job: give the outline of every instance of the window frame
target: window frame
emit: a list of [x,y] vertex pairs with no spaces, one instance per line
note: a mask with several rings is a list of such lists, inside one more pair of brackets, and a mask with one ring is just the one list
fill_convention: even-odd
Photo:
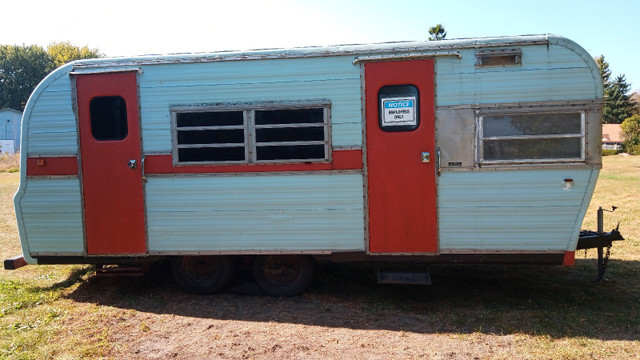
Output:
[[[496,50],[483,50],[476,52],[475,57],[475,68],[496,68],[510,66],[522,66],[522,49],[498,49]],[[489,59],[500,59],[503,61],[497,61],[496,63],[492,63]],[[506,58],[513,58],[513,62],[505,62]]]
[[[552,109],[530,112],[489,112],[476,115],[477,136],[476,157],[478,164],[483,165],[507,165],[534,164],[567,163],[582,163],[586,162],[586,111],[582,110],[573,110]],[[484,116],[506,116],[529,115],[577,114],[576,113],[580,114],[580,133],[552,134],[530,135],[489,136],[484,137]],[[484,141],[491,140],[520,140],[553,139],[565,139],[569,138],[580,138],[580,158],[555,158],[533,159],[524,158],[520,159],[511,159],[489,160],[484,160]]]
[[[331,103],[327,100],[319,100],[315,101],[287,102],[278,103],[274,102],[238,104],[179,105],[170,107],[172,143],[172,160],[174,166],[209,165],[273,164],[310,163],[326,163],[332,161],[331,130]],[[189,130],[219,130],[244,129],[244,143],[197,144],[178,144],[178,131],[185,128],[178,128],[177,123],[178,114],[183,113],[214,112],[232,112],[234,111],[243,112],[243,125],[216,126],[218,125],[205,126],[185,127]],[[302,123],[259,125],[255,125],[255,111],[285,110],[304,110],[307,109],[323,109],[323,123]],[[316,159],[291,159],[257,160],[257,146],[294,146],[296,145],[324,145],[324,157]],[[322,127],[324,132],[324,141],[298,141],[256,142],[256,130],[271,128],[288,128],[297,128]],[[245,153],[245,160],[237,161],[230,160],[216,161],[180,161],[178,151],[182,148],[238,147],[244,145]]]

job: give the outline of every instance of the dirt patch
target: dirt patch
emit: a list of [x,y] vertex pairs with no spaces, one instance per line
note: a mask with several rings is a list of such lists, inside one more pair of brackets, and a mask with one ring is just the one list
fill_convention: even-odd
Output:
[[[450,333],[439,333],[428,316],[386,310],[374,312],[348,302],[332,302],[323,297],[307,295],[293,299],[279,299],[232,294],[203,297],[176,293],[173,301],[157,308],[153,312],[141,311],[112,307],[100,310],[93,318],[98,328],[109,328],[108,338],[113,346],[109,355],[115,358],[152,359],[252,359],[264,358],[275,359],[354,359],[358,358],[377,359],[416,359],[420,358],[445,359],[462,359],[506,357],[514,349],[515,335],[498,337],[477,333],[463,336]],[[65,328],[75,328],[78,321],[86,323],[87,317],[65,320]]]
[[[430,287],[376,285],[366,268],[347,266],[320,270],[312,287],[302,297],[278,298],[229,292],[210,296],[201,296],[184,293],[169,278],[167,269],[160,269],[143,278],[90,278],[67,295],[67,301],[75,302],[77,311],[61,320],[63,329],[84,334],[86,341],[104,341],[107,345],[100,357],[139,359],[473,359],[575,358],[588,354],[598,358],[611,352],[621,359],[637,356],[640,345],[634,338],[635,329],[616,334],[597,329],[599,319],[583,319],[584,329],[574,326],[573,313],[566,319],[558,318],[561,311],[574,312],[578,298],[557,297],[558,288],[549,285],[555,280],[560,288],[577,279],[556,267],[536,271],[532,268],[519,273],[511,268],[482,268],[440,269],[436,276],[449,284],[436,284]],[[549,281],[539,280],[538,275],[552,277],[555,270],[556,278]]]

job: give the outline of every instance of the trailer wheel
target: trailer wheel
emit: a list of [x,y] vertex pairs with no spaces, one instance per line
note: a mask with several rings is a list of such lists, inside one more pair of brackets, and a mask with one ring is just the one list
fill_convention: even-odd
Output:
[[174,277],[179,285],[187,292],[198,294],[212,294],[224,287],[232,278],[235,268],[235,262],[233,258],[229,256],[185,256],[174,258],[172,262],[172,270]]
[[315,263],[312,257],[304,255],[269,255],[256,257],[254,261],[254,276],[258,284],[264,291],[273,296],[293,296],[301,294],[310,284],[314,274]]

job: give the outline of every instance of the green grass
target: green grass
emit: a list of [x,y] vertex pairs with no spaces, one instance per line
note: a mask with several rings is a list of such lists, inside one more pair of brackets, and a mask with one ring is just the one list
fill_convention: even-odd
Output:
[[[64,331],[61,321],[70,313],[74,312],[74,303],[66,299],[64,295],[79,285],[90,273],[91,268],[86,266],[29,266],[13,271],[0,270],[0,359],[48,359],[59,358],[62,354],[70,358],[82,358],[82,350],[85,346],[78,346],[79,338],[67,336],[62,342],[56,341]],[[17,187],[19,179],[19,173],[0,172],[0,261],[21,253],[12,199]],[[101,346],[88,345],[99,350]]]
[[[61,343],[55,341],[64,330],[60,322],[68,313],[74,311],[74,304],[64,298],[64,294],[82,281],[82,277],[87,275],[91,268],[86,267],[71,266],[49,267],[31,271],[18,277],[4,273],[0,274],[0,359],[43,359],[56,358],[61,354],[73,354],[73,348],[67,348],[76,340],[72,337],[68,337]],[[32,279],[25,279],[28,275]]]

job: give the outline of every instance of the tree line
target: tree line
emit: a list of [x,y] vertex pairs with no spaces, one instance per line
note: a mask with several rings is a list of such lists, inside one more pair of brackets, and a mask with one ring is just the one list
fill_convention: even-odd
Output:
[[608,124],[620,124],[622,133],[624,138],[623,147],[624,151],[634,154],[640,155],[640,104],[635,101],[629,94],[630,86],[627,82],[624,74],[620,74],[612,80],[608,62],[605,59],[604,55],[595,58],[596,63],[600,71],[603,85],[603,102],[602,115],[603,123]]
[[56,68],[68,62],[80,59],[101,57],[104,55],[97,49],[91,49],[87,46],[81,47],[75,46],[68,42],[57,42],[49,45],[45,48],[37,45],[0,45],[0,108],[10,108],[22,111],[31,93],[37,85],[45,76]]

